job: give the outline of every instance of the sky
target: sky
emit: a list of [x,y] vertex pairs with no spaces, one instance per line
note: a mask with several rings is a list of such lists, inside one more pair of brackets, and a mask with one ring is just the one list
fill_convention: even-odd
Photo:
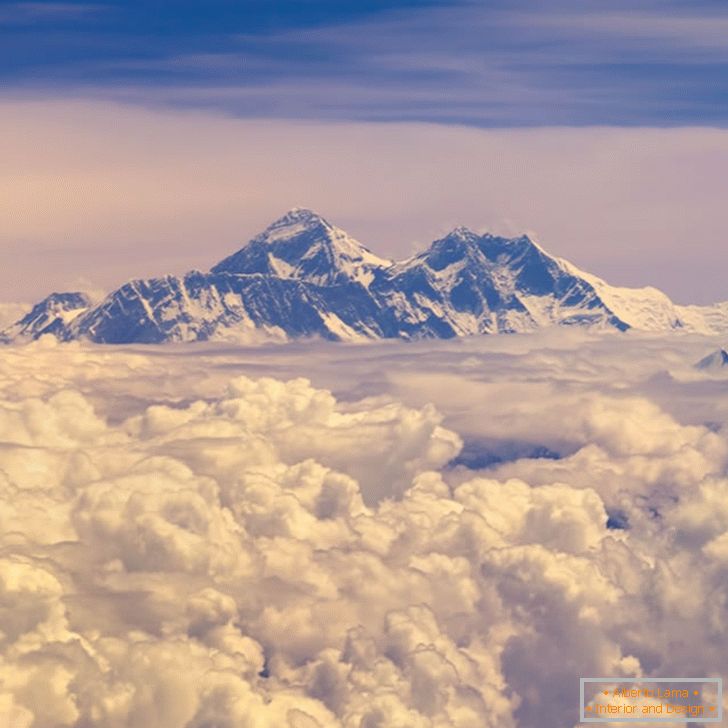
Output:
[[56,2],[5,2],[0,10],[0,79],[5,90],[75,93],[167,104],[205,106],[248,117],[421,121],[487,126],[558,125],[643,125],[722,124],[726,122],[728,9],[719,1],[652,0],[454,1],[421,0],[344,3],[327,0],[239,1],[104,0],[92,3]]
[[0,8],[0,146],[5,162],[0,170],[0,249],[11,262],[0,271],[0,300],[28,302],[59,288],[109,289],[127,278],[208,267],[293,205],[313,207],[382,255],[405,257],[460,223],[509,235],[529,231],[550,251],[620,285],[657,285],[681,303],[728,299],[722,257],[728,222],[719,193],[727,172],[725,126],[728,119],[728,8],[721,2],[634,1],[408,2],[131,2],[4,2]]

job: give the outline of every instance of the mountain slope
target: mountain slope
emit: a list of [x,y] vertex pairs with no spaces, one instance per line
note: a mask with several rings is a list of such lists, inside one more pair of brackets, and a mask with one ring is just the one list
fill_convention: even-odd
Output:
[[527,236],[506,238],[458,228],[408,260],[394,263],[378,256],[312,211],[296,208],[279,219],[239,250],[212,267],[210,271],[129,281],[95,306],[81,293],[53,294],[36,305],[30,313],[0,334],[0,342],[24,341],[49,333],[63,340],[85,339],[101,343],[159,343],[169,341],[227,340],[244,341],[309,337],[349,341],[385,338],[446,338],[465,335],[528,332],[547,326],[577,326],[624,331],[632,328],[651,331],[685,330],[704,333],[728,331],[728,303],[707,307],[675,305],[665,294],[653,288],[631,289],[615,287],[562,259],[550,255]]
[[285,339],[289,337],[318,336],[328,339],[382,338],[388,335],[377,324],[378,309],[363,287],[352,283],[322,287],[298,280],[259,274],[243,274],[191,272],[181,277],[170,276],[130,282],[108,296],[102,303],[75,319],[58,337],[65,340],[86,339],[102,343],[153,343],[218,339],[244,341],[259,338]]
[[554,324],[611,327],[622,330],[629,328],[600,299],[591,285],[571,273],[556,259],[549,256],[526,236],[511,239],[487,235],[480,236],[465,228],[458,228],[444,238],[434,242],[428,250],[402,263],[394,265],[378,288],[390,303],[401,302],[409,320],[416,320],[426,312],[435,317],[440,327],[445,325],[456,335],[523,332]]
[[723,349],[719,349],[706,356],[695,364],[695,368],[700,370],[716,372],[721,371],[726,371],[728,368],[728,353]]
[[89,309],[92,304],[90,299],[86,294],[79,292],[68,292],[66,293],[53,293],[38,303],[24,316],[15,323],[0,333],[0,342],[20,341],[36,339],[45,334],[51,334],[62,336],[71,322],[81,314]]

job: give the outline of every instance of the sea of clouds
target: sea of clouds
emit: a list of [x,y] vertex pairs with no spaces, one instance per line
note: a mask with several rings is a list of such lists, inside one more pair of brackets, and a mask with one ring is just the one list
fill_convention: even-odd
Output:
[[109,347],[42,341],[0,349],[0,725],[21,728],[570,728],[578,723],[579,676],[723,676],[728,663],[728,375],[697,372],[692,365],[721,342],[688,336],[597,335],[568,332],[410,344],[390,342],[360,346],[313,343],[246,347],[215,345]]

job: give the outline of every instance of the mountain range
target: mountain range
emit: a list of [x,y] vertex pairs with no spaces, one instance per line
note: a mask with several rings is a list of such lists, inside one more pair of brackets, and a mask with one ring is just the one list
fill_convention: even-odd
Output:
[[179,342],[207,340],[250,341],[312,337],[337,340],[448,338],[467,335],[530,332],[547,326],[585,326],[599,329],[660,331],[679,330],[703,333],[728,332],[728,302],[709,306],[682,306],[673,303],[663,292],[651,287],[635,289],[616,287],[550,254],[527,236],[506,238],[459,227],[409,259],[397,263],[379,256],[311,210],[294,208],[237,251],[208,270],[129,281],[96,303],[80,292],[54,293],[35,305],[29,313],[0,333],[0,341],[7,343],[32,340],[49,333],[63,341],[82,339],[106,344]]

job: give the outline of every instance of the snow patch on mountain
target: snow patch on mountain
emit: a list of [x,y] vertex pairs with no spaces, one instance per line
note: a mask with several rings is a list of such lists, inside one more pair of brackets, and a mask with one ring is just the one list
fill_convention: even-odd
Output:
[[378,257],[355,239],[314,212],[303,208],[295,208],[277,220],[240,250],[214,266],[211,272],[240,274],[263,273],[285,278],[302,280],[318,285],[329,285],[352,280],[366,287],[371,283],[377,270],[390,267],[391,261]]
[[8,342],[13,341],[34,340],[45,334],[51,334],[58,335],[66,329],[73,320],[89,309],[92,304],[91,298],[87,294],[80,292],[68,292],[64,293],[53,293],[38,303],[25,315],[12,325],[0,333],[0,341]]

